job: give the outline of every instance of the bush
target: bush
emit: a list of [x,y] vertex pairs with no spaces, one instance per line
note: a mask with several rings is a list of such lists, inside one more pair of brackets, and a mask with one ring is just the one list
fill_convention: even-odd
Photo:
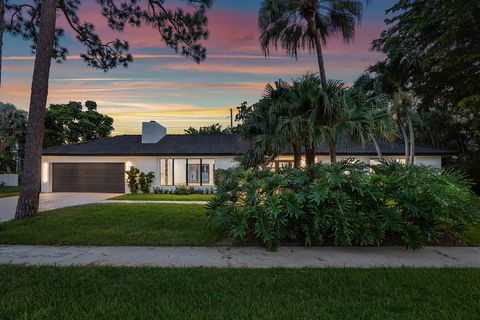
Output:
[[140,171],[137,167],[132,167],[126,172],[127,176],[127,182],[129,189],[132,194],[137,194],[140,189],[144,193],[149,193],[155,176],[153,172],[149,172],[145,174],[144,172],[140,172]]
[[479,221],[480,201],[470,190],[471,184],[463,175],[455,171],[449,171],[421,166],[404,166],[397,163],[384,163],[370,168],[359,161],[349,160],[332,164],[317,164],[307,169],[286,168],[278,171],[234,168],[217,173],[218,183],[216,197],[208,204],[210,220],[236,240],[259,239],[269,248],[273,248],[282,240],[301,240],[307,245],[330,243],[337,245],[358,245],[362,246],[379,245],[387,241],[400,241],[411,249],[418,249],[427,243],[448,235],[460,239],[466,225]]
[[152,182],[153,184],[154,176],[155,178],[154,172],[149,172],[146,174],[143,172],[141,172],[138,180],[140,190],[144,193],[150,193]]
[[127,182],[129,189],[132,194],[137,194],[139,189],[138,176],[140,172],[140,170],[139,169],[135,167],[131,167],[127,172],[126,170],[127,178]]

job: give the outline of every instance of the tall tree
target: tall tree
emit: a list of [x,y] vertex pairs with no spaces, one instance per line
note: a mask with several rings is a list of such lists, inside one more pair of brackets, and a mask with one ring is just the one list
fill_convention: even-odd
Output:
[[249,107],[245,101],[238,109],[238,113],[235,120],[241,123],[238,126],[238,130],[242,138],[250,144],[250,148],[240,159],[242,164],[247,167],[253,167],[271,162],[280,154],[291,147],[294,154],[294,165],[299,168],[301,161],[300,144],[296,138],[297,133],[287,126],[280,128],[278,118],[289,117],[289,110],[279,107],[286,94],[289,89],[289,84],[279,79],[274,85],[267,84],[262,98],[256,103]]
[[48,107],[46,111],[45,124],[44,147],[46,147],[92,140],[95,140],[109,136],[113,130],[113,119],[106,115],[102,114],[97,111],[97,104],[93,101],[85,101],[85,110],[80,102],[72,102],[65,104],[53,104]]
[[379,139],[383,140],[387,142],[393,143],[397,137],[397,132],[393,117],[392,116],[389,109],[390,100],[388,94],[384,93],[380,83],[376,79],[372,79],[369,73],[365,73],[356,79],[352,87],[349,91],[349,94],[351,98],[356,100],[355,105],[362,106],[369,110],[370,121],[368,121],[371,126],[369,129],[368,139],[373,143],[380,161],[384,161],[384,157],[379,143]]
[[27,111],[17,109],[13,104],[5,103],[0,102],[0,171],[5,172],[18,172],[20,168],[22,155],[23,155],[23,147],[25,140],[27,116]]
[[402,59],[398,52],[392,52],[385,61],[378,62],[369,68],[366,75],[378,90],[388,95],[390,102],[390,113],[397,123],[398,129],[402,136],[405,147],[405,160],[406,164],[413,164],[415,155],[415,130],[413,124],[413,118],[416,113],[414,92],[412,91],[410,77],[407,70],[418,65],[416,61],[411,62],[407,60]]
[[2,62],[3,42],[4,26],[5,6],[5,0],[0,0],[0,88],[2,83],[1,81],[2,67]]
[[[34,68],[28,125],[23,180],[15,218],[20,218],[37,215],[40,189],[41,156],[44,132],[44,126],[50,65],[52,58],[60,60],[66,57],[66,49],[59,45],[59,40],[64,31],[60,28],[56,28],[57,9],[63,14],[68,26],[76,33],[77,39],[88,49],[81,56],[88,65],[106,71],[120,65],[127,66],[133,57],[128,53],[129,46],[126,41],[116,40],[104,43],[95,32],[94,24],[88,23],[81,23],[77,13],[81,4],[81,0],[36,0],[32,8],[26,12],[31,19],[17,18],[10,27],[11,31],[22,34],[25,38],[33,40],[33,48],[36,54]],[[188,12],[181,8],[171,9],[165,6],[165,0],[145,0],[145,6],[139,6],[139,0],[126,0],[118,3],[113,0],[97,0],[102,9],[102,14],[108,21],[109,27],[117,31],[123,31],[126,24],[137,27],[144,25],[150,26],[157,30],[167,46],[197,62],[204,60],[206,56],[206,49],[198,42],[208,37],[206,11],[211,4],[211,0],[186,0],[194,9]],[[20,17],[23,13],[21,6],[12,6],[13,14]]]
[[41,10],[40,27],[38,41],[36,45],[36,54],[32,82],[25,151],[24,169],[23,173],[21,189],[16,211],[15,218],[21,218],[38,215],[40,184],[42,145],[44,128],[45,106],[47,101],[49,76],[51,61],[53,56],[56,16],[56,0],[45,0],[42,4]]
[[[418,100],[417,112],[422,122],[416,125],[418,142],[458,150],[457,156],[447,160],[447,164],[467,171],[477,182],[476,191],[480,194],[480,169],[478,165],[480,158],[480,139],[475,134],[476,121],[480,116],[480,108],[474,101],[478,98],[480,90],[480,16],[480,0],[470,0],[446,1],[440,0],[402,0],[393,5],[387,12],[392,17],[386,20],[388,27],[377,40],[373,41],[373,48],[390,55],[398,55],[403,63],[404,72],[408,75],[412,90]],[[415,65],[409,64],[409,61],[417,61]]]
[[197,134],[213,134],[230,133],[231,131],[229,128],[223,129],[221,125],[218,123],[207,126],[201,127],[198,129],[192,127],[188,127],[190,128],[184,130],[186,134],[192,134],[190,135]]
[[299,50],[315,50],[317,57],[322,84],[327,84],[322,47],[326,45],[328,38],[339,34],[347,43],[354,38],[356,23],[361,21],[363,9],[363,2],[358,0],[263,0],[259,13],[259,27],[261,32],[260,41],[262,50],[268,56],[272,45],[277,49],[279,45],[290,55],[297,58]]

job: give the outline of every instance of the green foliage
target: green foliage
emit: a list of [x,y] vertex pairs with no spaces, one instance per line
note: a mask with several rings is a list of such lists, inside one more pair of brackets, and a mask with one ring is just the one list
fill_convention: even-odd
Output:
[[46,109],[45,124],[44,145],[45,147],[95,140],[109,136],[113,130],[113,118],[102,114],[97,111],[97,104],[93,101],[85,101],[86,110],[83,110],[83,105],[79,102],[72,101],[67,104],[52,104]]
[[129,189],[132,194],[134,194],[138,193],[139,189],[139,176],[140,170],[137,168],[132,166],[127,172],[126,170],[127,178],[127,182]]
[[[117,32],[123,32],[126,26],[139,27],[151,27],[159,34],[159,38],[166,46],[198,63],[206,59],[206,50],[200,42],[208,38],[206,10],[211,6],[211,0],[188,0],[184,2],[186,8],[172,6],[163,1],[150,0],[140,1],[136,0],[116,2],[117,1],[98,0],[99,10],[104,17],[110,29]],[[82,1],[78,0],[60,1],[56,11],[68,20],[68,28],[85,48],[85,52],[80,55],[88,66],[106,71],[122,66],[127,67],[134,57],[129,53],[130,47],[127,41],[116,39],[107,42],[102,40],[96,31],[94,23],[82,21],[78,15]],[[15,36],[18,35],[33,42],[31,49],[35,50],[39,34],[41,1],[35,1],[26,4],[6,3],[6,17],[12,17],[5,21],[5,31]],[[61,43],[61,39],[65,32],[63,28],[57,27],[55,31],[54,57],[56,61],[61,62],[66,59],[68,51]]]
[[216,197],[208,205],[210,218],[214,224],[220,227],[237,240],[259,239],[269,248],[273,248],[282,240],[301,240],[307,245],[326,243],[345,246],[355,245],[364,246],[379,245],[386,241],[400,241],[411,249],[417,249],[446,235],[460,239],[467,224],[480,221],[480,200],[470,190],[471,184],[464,176],[457,172],[421,166],[404,166],[397,163],[384,163],[370,168],[358,161],[347,160],[332,164],[316,164],[306,169],[286,168],[278,171],[235,168],[219,173]]
[[150,192],[153,181],[155,177],[154,172],[150,172],[146,173],[142,172],[137,168],[132,166],[128,171],[126,171],[127,176],[126,180],[130,191],[133,194],[137,194],[139,190],[146,194]]
[[416,109],[420,121],[415,122],[418,142],[458,151],[458,156],[445,162],[447,166],[461,169],[476,181],[475,191],[480,194],[480,168],[477,164],[480,160],[480,122],[480,109],[478,97],[480,90],[480,42],[478,38],[480,31],[480,0],[463,0],[455,1],[433,0],[426,1],[416,0],[400,0],[386,12],[392,17],[386,20],[388,27],[377,40],[373,41],[373,48],[387,54],[388,59],[380,64],[386,65],[397,62],[398,68],[389,72],[390,78],[400,80],[396,82],[404,85],[414,92],[415,98],[419,103]]
[[154,172],[149,172],[147,173],[141,172],[138,179],[139,187],[140,190],[145,194],[150,193],[151,188],[154,178],[155,177]]
[[12,173],[17,172],[17,168],[16,159],[23,158],[27,120],[27,111],[17,109],[14,105],[0,102],[0,173]]
[[238,127],[242,138],[249,142],[251,147],[239,160],[245,167],[253,167],[267,163],[280,154],[290,149],[294,154],[294,163],[297,168],[300,164],[300,152],[304,152],[307,166],[314,163],[316,146],[325,141],[329,148],[331,162],[336,162],[336,147],[341,139],[353,139],[363,144],[376,138],[392,140],[395,134],[395,129],[387,112],[387,101],[384,95],[372,94],[368,95],[358,87],[348,89],[342,82],[329,80],[323,86],[317,75],[307,74],[290,83],[280,80],[266,86],[264,95],[258,102],[250,106],[245,103],[238,108],[237,120],[242,122]]
[[236,131],[234,127],[233,130],[229,127],[224,129],[221,127],[223,126],[218,123],[215,124],[209,125],[210,126],[201,127],[198,129],[192,127],[188,127],[190,128],[184,130],[186,135],[187,134],[193,135],[198,134],[229,134]]
[[268,56],[270,52],[270,47],[276,48],[280,47],[286,51],[288,55],[298,58],[298,50],[312,50],[316,49],[322,83],[326,83],[321,46],[326,44],[328,39],[337,35],[347,42],[354,39],[356,23],[361,21],[363,9],[363,1],[355,0],[312,0],[302,1],[280,0],[263,0],[260,7],[258,22],[260,33],[260,44],[263,52]]

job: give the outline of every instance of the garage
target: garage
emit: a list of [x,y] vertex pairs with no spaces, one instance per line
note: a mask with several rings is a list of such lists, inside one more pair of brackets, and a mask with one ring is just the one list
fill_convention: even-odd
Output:
[[52,186],[53,192],[79,192],[102,193],[125,193],[125,163],[52,163]]

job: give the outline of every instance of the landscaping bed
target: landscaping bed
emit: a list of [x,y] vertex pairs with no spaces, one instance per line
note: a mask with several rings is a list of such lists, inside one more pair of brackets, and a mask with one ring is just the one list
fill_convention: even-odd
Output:
[[215,244],[219,238],[219,232],[208,223],[206,211],[202,205],[154,204],[115,204],[97,204],[69,207],[41,213],[38,217],[17,220],[0,223],[0,244],[61,245],[133,245],[156,246],[198,246]]
[[387,162],[372,166],[352,159],[331,164],[318,163],[307,168],[284,168],[280,170],[232,168],[217,173],[217,191],[215,197],[208,205],[210,221],[231,238],[244,243],[259,242],[272,249],[291,241],[309,246],[326,245],[351,246],[400,245],[414,250],[426,245],[461,245],[479,243],[480,198],[471,191],[472,183],[460,172],[430,167],[413,165],[406,166],[395,162]]
[[114,197],[108,200],[122,200],[143,201],[208,201],[214,198],[214,194],[190,194],[186,195],[170,194],[127,194]]
[[17,196],[19,195],[20,188],[18,187],[0,186],[0,198],[4,198],[8,197]]
[[[39,245],[127,245],[150,246],[205,246],[228,245],[259,246],[264,244],[258,239],[249,237],[241,241],[222,236],[221,232],[209,223],[204,206],[195,204],[188,205],[174,204],[129,204],[111,203],[109,204],[94,204],[63,208],[42,213],[37,217],[0,223],[0,244]],[[480,226],[468,226],[465,240],[458,243],[449,238],[438,241],[428,243],[428,245],[467,245],[476,246],[480,245]],[[301,246],[305,244],[303,239],[291,240],[286,239],[279,242],[280,246]],[[401,238],[394,241],[385,242],[381,245],[403,245]],[[330,241],[326,241],[320,245],[329,246],[336,244]]]
[[0,266],[0,297],[0,318],[11,319],[213,319],[421,319],[472,319],[480,313],[480,269],[265,269],[149,268],[79,267],[46,267]]

